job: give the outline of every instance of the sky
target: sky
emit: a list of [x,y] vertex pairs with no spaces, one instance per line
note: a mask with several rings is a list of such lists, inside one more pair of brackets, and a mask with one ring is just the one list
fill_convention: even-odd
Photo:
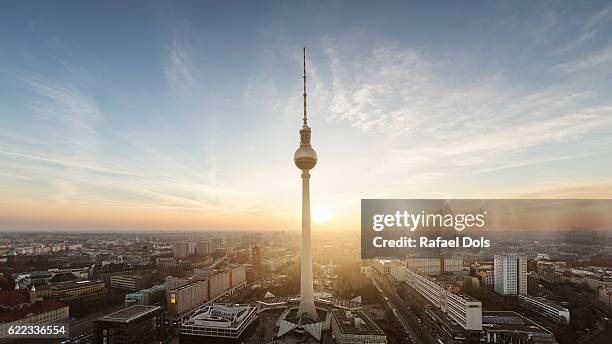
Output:
[[310,126],[319,161],[311,176],[311,198],[315,223],[312,231],[355,230],[359,227],[359,206],[361,198],[612,198],[612,6],[608,1],[442,2],[413,2],[307,1],[175,1],[84,2],[2,1],[0,5],[0,230],[296,230],[300,224],[300,173],[293,163],[293,153],[298,148],[302,111],[301,48],[307,46]]

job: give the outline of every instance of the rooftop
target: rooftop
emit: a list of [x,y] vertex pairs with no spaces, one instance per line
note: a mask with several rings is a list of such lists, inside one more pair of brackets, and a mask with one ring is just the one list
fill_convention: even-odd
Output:
[[86,287],[100,284],[104,284],[103,283],[102,281],[96,281],[82,280],[84,281],[80,281],[68,282],[64,283],[51,287],[51,290],[55,290],[58,291],[76,288],[82,287]]
[[33,314],[38,314],[48,312],[64,307],[68,307],[67,305],[58,301],[54,300],[48,300],[46,301],[39,301],[31,305],[22,307],[17,309],[13,310],[0,311],[0,323],[6,323],[18,320],[24,318]]
[[494,331],[506,331],[530,333],[548,336],[553,336],[552,333],[541,326],[513,311],[482,311],[482,322],[483,330]]
[[98,320],[118,322],[129,322],[148,314],[156,312],[162,309],[158,306],[133,305],[129,307],[99,318]]
[[360,310],[354,311],[349,311],[334,309],[331,311],[334,318],[336,318],[339,325],[343,333],[370,335],[379,335],[384,336],[385,334],[365,313]]

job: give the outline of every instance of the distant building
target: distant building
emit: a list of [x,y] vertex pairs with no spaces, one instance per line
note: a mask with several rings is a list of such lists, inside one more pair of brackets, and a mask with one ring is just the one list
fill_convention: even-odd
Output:
[[548,318],[556,322],[568,324],[570,323],[570,313],[568,309],[557,304],[544,298],[538,297],[534,297],[526,295],[519,295],[518,298],[520,305]]
[[387,339],[385,333],[361,310],[354,311],[334,309],[331,312],[331,325],[332,335],[336,344],[387,344]]
[[187,241],[177,241],[179,242],[174,242],[172,246],[173,250],[174,257],[179,258],[186,257],[194,254],[195,252],[196,243],[195,242]]
[[34,286],[31,291],[27,289],[23,289],[4,291],[0,291],[0,338],[7,334],[9,327],[29,325],[41,325],[55,323],[55,322],[67,320],[69,315],[69,306],[56,300],[44,300],[38,296]]
[[209,240],[202,240],[197,243],[196,246],[195,251],[196,249],[196,254],[200,256],[203,256],[211,254],[211,244]]
[[612,309],[612,288],[608,288],[600,287],[597,291],[597,302],[605,306],[610,309]]
[[380,274],[389,274],[391,269],[392,260],[380,259],[375,259],[371,261],[371,262],[373,270],[377,271]]
[[535,344],[556,344],[554,336],[551,332],[539,325],[515,312],[509,311],[484,311],[482,314],[482,321],[483,325],[480,342],[489,343],[498,343]]
[[152,343],[161,337],[161,308],[158,306],[151,306],[135,305],[102,317],[95,320],[93,324],[94,344],[139,344]]
[[252,305],[244,304],[215,304],[204,307],[194,314],[187,322],[182,325],[179,339],[181,343],[201,343],[232,342],[241,343],[252,324],[257,320],[257,307]]
[[527,294],[527,259],[523,256],[512,254],[494,255],[494,291],[503,295],[510,295]]
[[408,268],[426,275],[434,276],[435,275],[440,275],[446,273],[458,273],[463,271],[463,257],[452,257],[438,256],[440,257],[406,258],[406,265]]

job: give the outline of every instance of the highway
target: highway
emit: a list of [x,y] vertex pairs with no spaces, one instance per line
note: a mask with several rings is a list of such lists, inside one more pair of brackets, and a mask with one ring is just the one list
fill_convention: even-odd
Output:
[[386,302],[402,326],[408,337],[408,341],[417,344],[439,344],[430,334],[423,331],[418,324],[414,315],[409,309],[408,305],[401,299],[394,289],[394,287],[388,282],[382,278],[374,277],[372,280],[375,286]]

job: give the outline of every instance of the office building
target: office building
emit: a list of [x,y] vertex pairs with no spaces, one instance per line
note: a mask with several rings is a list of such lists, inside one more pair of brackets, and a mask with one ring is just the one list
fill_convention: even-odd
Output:
[[528,285],[527,276],[527,261],[526,257],[514,254],[494,255],[494,291],[503,295],[512,295],[527,294]]
[[331,325],[332,335],[336,344],[387,344],[387,339],[385,333],[361,310],[354,311],[337,309],[331,310]]
[[160,306],[151,306],[135,305],[101,317],[95,320],[93,324],[94,344],[147,344],[152,343],[161,338],[161,325],[162,321],[161,310]]
[[244,304],[216,304],[206,306],[199,310],[186,322],[182,325],[179,339],[181,343],[214,343],[219,342],[228,343],[232,342],[241,343],[248,332],[257,319],[257,307],[252,305]]
[[518,298],[520,305],[531,310],[552,320],[559,323],[570,324],[570,313],[568,309],[544,298],[540,297],[536,297],[525,295],[519,295]]

